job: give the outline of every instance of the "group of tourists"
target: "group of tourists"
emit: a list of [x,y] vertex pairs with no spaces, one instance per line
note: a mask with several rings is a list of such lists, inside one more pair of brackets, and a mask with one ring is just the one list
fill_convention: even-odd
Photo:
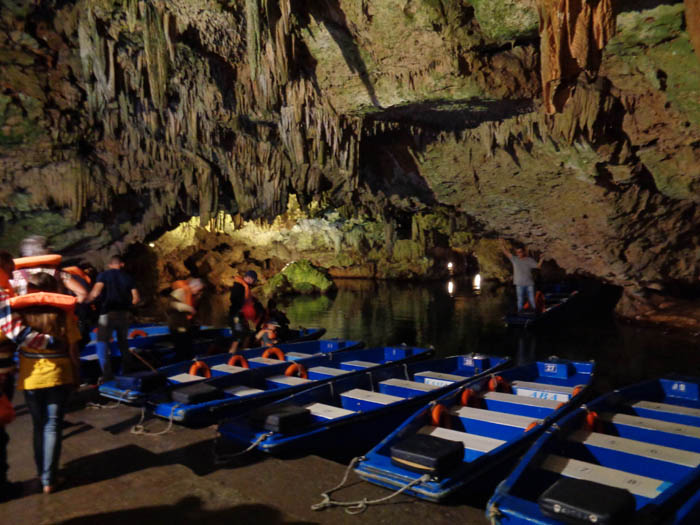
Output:
[[[0,252],[0,502],[18,496],[22,489],[8,481],[7,447],[9,438],[5,428],[15,417],[12,401],[14,390],[22,390],[34,427],[33,445],[37,472],[44,494],[56,490],[56,476],[61,447],[61,427],[70,393],[81,383],[79,363],[80,348],[90,339],[90,332],[96,324],[96,351],[102,374],[97,383],[113,379],[114,373],[110,342],[114,333],[122,357],[121,368],[123,372],[138,369],[141,358],[129,349],[128,338],[132,309],[141,299],[133,278],[124,270],[124,261],[118,256],[111,257],[106,270],[96,275],[93,267],[62,266],[62,256],[50,253],[44,236],[30,236],[19,245],[20,257],[15,258],[7,252]],[[251,345],[275,345],[285,337],[289,320],[272,299],[265,309],[251,292],[259,277],[251,270],[236,279],[231,289],[229,316],[233,339],[229,352],[234,353]],[[198,328],[195,317],[205,284],[199,277],[173,282],[166,310],[169,329],[178,360],[192,359],[192,342]],[[18,354],[19,367],[14,365]]]

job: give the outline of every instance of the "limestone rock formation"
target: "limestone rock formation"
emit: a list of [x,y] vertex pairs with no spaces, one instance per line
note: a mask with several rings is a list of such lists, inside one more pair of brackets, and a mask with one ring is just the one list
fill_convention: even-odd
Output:
[[[366,217],[383,226],[377,241],[390,256],[373,258],[364,269],[378,277],[429,275],[442,249],[473,255],[499,236],[526,243],[570,273],[583,273],[624,288],[627,316],[659,309],[652,297],[697,297],[700,284],[700,72],[698,2],[693,0],[540,0],[278,0],[4,0],[0,17],[0,177],[0,233],[3,247],[13,250],[25,234],[43,232],[66,257],[94,259],[155,237],[196,215],[204,226],[224,212],[239,222],[254,219],[272,220],[284,213],[292,194],[305,207],[333,208],[347,220]],[[187,254],[193,264],[207,267],[224,285],[232,278],[231,258],[197,251]],[[336,275],[356,273],[355,261],[338,259],[334,243],[354,238],[348,231],[329,234],[326,266]],[[414,225],[414,217],[447,217],[429,225]],[[187,267],[162,267],[170,276],[184,272]]]

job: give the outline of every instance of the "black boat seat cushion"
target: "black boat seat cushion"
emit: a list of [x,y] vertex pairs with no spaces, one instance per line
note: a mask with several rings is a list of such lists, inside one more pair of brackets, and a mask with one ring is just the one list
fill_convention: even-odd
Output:
[[411,471],[430,474],[441,478],[463,462],[464,446],[462,442],[453,441],[425,434],[414,434],[392,446],[390,452],[392,463]]
[[257,426],[261,427],[269,431],[284,433],[288,433],[304,427],[311,423],[312,419],[311,415],[311,411],[307,408],[291,403],[279,403],[271,405],[264,406],[251,412],[250,417],[251,421]]
[[564,477],[553,484],[539,497],[538,503],[544,515],[566,523],[596,523],[596,525],[609,525],[630,523],[631,518],[635,512],[636,505],[634,496],[627,490],[590,481]]
[[193,383],[172,391],[172,400],[177,403],[184,404],[197,404],[202,403],[223,397],[224,393],[211,385],[204,383]]
[[161,374],[151,371],[139,371],[128,375],[118,376],[115,377],[116,387],[121,389],[135,391],[150,392],[162,387],[166,384],[166,377]]

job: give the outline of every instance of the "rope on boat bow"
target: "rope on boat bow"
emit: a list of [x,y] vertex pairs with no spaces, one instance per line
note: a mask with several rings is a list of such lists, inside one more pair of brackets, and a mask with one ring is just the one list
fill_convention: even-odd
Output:
[[214,444],[213,454],[214,458],[214,465],[220,465],[225,464],[229,462],[233,459],[246,453],[251,451],[255,448],[262,442],[269,437],[273,435],[273,432],[266,432],[268,433],[261,434],[250,446],[243,450],[235,453],[229,454],[223,454],[221,455],[216,452],[216,441]]
[[132,390],[125,390],[119,397],[115,403],[110,403],[103,405],[98,403],[92,402],[86,402],[86,408],[91,409],[114,409],[120,406],[125,400],[128,395]]
[[130,429],[130,433],[137,435],[146,435],[154,437],[163,435],[170,432],[173,426],[174,418],[174,412],[181,404],[176,404],[172,406],[167,427],[163,430],[159,432],[152,432],[146,429],[143,423],[145,418],[146,410],[145,406],[142,407],[141,412],[141,416],[139,422]]
[[311,509],[316,511],[335,506],[344,507],[346,513],[352,515],[362,513],[370,505],[382,503],[400,494],[406,490],[416,485],[430,480],[430,476],[426,474],[400,487],[399,489],[387,496],[373,500],[369,500],[366,498],[354,501],[339,501],[330,499],[330,494],[344,486],[351,470],[358,462],[367,459],[363,456],[359,456],[352,459],[345,471],[343,478],[339,484],[331,489],[321,493],[322,501],[315,504],[311,505]]

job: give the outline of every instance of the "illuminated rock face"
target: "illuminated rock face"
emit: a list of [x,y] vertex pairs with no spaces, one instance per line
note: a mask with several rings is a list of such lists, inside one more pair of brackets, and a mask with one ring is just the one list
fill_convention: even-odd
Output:
[[[205,223],[221,209],[240,219],[273,219],[283,213],[292,194],[305,206],[314,200],[349,217],[368,218],[384,225],[378,238],[388,246],[392,257],[366,270],[390,277],[398,260],[414,275],[432,271],[425,258],[440,248],[479,254],[482,261],[492,260],[490,240],[498,235],[524,242],[570,272],[583,272],[626,288],[628,314],[643,310],[643,290],[697,287],[700,274],[700,60],[692,45],[700,39],[697,2],[674,3],[595,0],[372,0],[279,1],[245,0],[80,0],[65,2],[7,0],[0,15],[0,174],[0,232],[3,247],[13,249],[27,233],[45,233],[63,254],[95,256],[152,237],[197,214]],[[335,266],[338,273],[352,274],[351,266]],[[432,217],[416,226],[415,217]]]

